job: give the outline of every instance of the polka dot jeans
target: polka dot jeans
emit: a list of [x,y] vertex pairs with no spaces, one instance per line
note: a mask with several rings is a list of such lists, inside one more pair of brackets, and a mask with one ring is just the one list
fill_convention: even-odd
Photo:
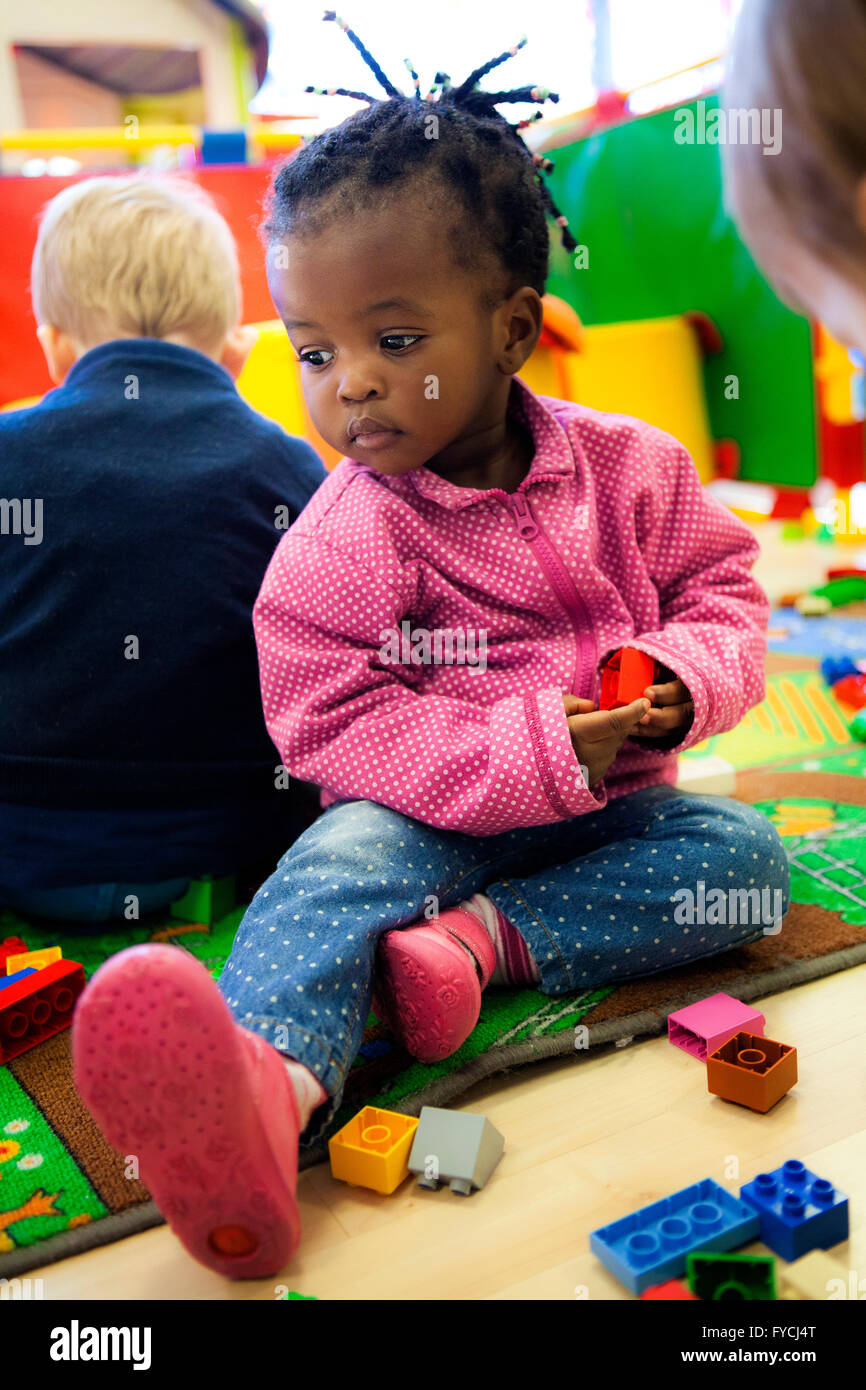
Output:
[[542,992],[555,995],[652,974],[776,932],[789,903],[789,871],[783,845],[767,818],[743,803],[659,785],[616,799],[599,812],[550,825],[518,829],[487,838],[434,829],[370,801],[342,802],[329,807],[293,845],[255,897],[240,926],[219,984],[237,1022],[302,1062],[318,1076],[332,1101],[315,1115],[317,1133],[337,1107],[350,1064],[358,1051],[370,1006],[378,939],[381,933],[459,903],[476,892],[485,892],[523,935],[540,969]]

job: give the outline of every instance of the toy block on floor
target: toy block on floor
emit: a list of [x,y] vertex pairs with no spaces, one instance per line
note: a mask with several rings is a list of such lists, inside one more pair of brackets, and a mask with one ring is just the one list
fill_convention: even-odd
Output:
[[28,948],[25,942],[19,937],[7,937],[0,945],[0,975],[4,975],[8,973],[7,968],[8,957],[26,953]]
[[8,956],[6,962],[7,973],[12,974],[29,967],[39,970],[46,966],[62,959],[62,950],[58,945],[34,951],[27,951]]
[[833,683],[832,690],[838,700],[857,709],[862,709],[866,704],[866,675],[859,673],[855,675],[847,675]]
[[70,1025],[76,1000],[84,988],[84,972],[81,964],[61,959],[0,992],[0,1064],[5,1064]]
[[726,1100],[740,1104],[761,1113],[766,1113],[798,1082],[797,1053],[794,1047],[747,1032],[738,1032],[707,1058],[707,1077],[708,1091]]
[[353,1185],[368,1187],[384,1195],[390,1195],[409,1176],[408,1155],[418,1124],[418,1118],[370,1106],[366,1106],[328,1141],[332,1176]]
[[678,1280],[672,1279],[662,1284],[656,1285],[646,1289],[640,1295],[640,1300],[653,1301],[700,1301],[695,1294]]
[[814,1250],[795,1262],[780,1268],[779,1287],[779,1300],[827,1301],[832,1295],[836,1298],[851,1296],[859,1299],[859,1280],[857,1290],[849,1294],[849,1272],[822,1250]]
[[838,656],[829,655],[823,658],[820,663],[821,674],[828,685],[833,686],[841,680],[849,676],[857,676],[861,674],[859,668],[851,658],[846,655]]
[[760,1238],[775,1253],[792,1263],[815,1248],[827,1249],[845,1240],[849,1229],[848,1199],[829,1182],[808,1170],[800,1160],[792,1159],[776,1170],[762,1174],[740,1188],[740,1198],[760,1216]]
[[641,697],[646,687],[652,684],[655,677],[656,664],[653,658],[633,648],[623,647],[612,655],[601,672],[601,690],[598,709],[614,709],[624,706]]
[[772,1257],[698,1251],[687,1256],[688,1285],[691,1291],[702,1301],[739,1300],[776,1300],[775,1263]]
[[193,881],[185,894],[170,905],[168,914],[174,919],[204,924],[211,927],[232,910],[236,902],[236,876],[226,876],[221,878],[206,877]]
[[484,1187],[501,1158],[505,1141],[500,1132],[482,1115],[423,1106],[409,1159],[409,1170],[419,1176],[419,1186],[434,1189],[447,1182],[453,1192],[464,1196]]
[[762,1036],[766,1020],[761,1012],[724,993],[719,993],[670,1014],[668,1018],[668,1034],[670,1042],[703,1062],[734,1034],[743,1031]]
[[697,1251],[728,1251],[758,1237],[761,1222],[753,1210],[709,1177],[591,1233],[590,1246],[597,1258],[633,1293],[640,1294],[647,1288],[685,1274],[687,1254]]

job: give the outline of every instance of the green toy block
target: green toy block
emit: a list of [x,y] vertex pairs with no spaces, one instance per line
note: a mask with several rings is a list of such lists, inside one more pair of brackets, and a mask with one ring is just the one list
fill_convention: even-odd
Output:
[[[866,577],[859,575],[851,575],[833,579],[811,591],[815,596],[827,598],[833,607],[839,607],[852,602],[862,601],[866,596]],[[822,540],[821,530],[826,528],[820,528],[815,539]],[[830,539],[835,539],[832,532],[828,532]]]
[[217,878],[207,877],[193,881],[185,894],[170,905],[168,914],[175,919],[213,926],[236,905],[236,880],[233,875]]
[[687,1256],[688,1288],[700,1299],[706,1301],[749,1301],[758,1300],[775,1301],[777,1297],[773,1257],[698,1251]]

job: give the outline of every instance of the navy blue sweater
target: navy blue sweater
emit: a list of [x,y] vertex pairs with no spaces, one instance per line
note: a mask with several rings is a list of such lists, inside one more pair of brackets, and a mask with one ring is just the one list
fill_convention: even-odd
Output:
[[264,573],[285,523],[295,520],[326,474],[313,450],[246,406],[225,369],[196,351],[154,339],[110,341],[88,352],[73,367],[64,384],[32,409],[0,414],[0,802],[83,809],[191,808],[266,800],[274,794],[274,767],[280,762],[263,722],[251,613]]

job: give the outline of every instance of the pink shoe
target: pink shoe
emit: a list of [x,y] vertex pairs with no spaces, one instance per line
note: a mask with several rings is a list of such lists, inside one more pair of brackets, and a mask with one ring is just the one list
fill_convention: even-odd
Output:
[[73,1075],[80,1094],[111,1145],[123,1155],[136,1155],[142,1181],[183,1245],[202,1264],[232,1278],[256,1278],[276,1274],[288,1263],[300,1242],[300,1218],[295,1197],[300,1119],[296,1095],[282,1059],[268,1043],[236,1024],[218,988],[203,965],[178,947],[147,943],[121,951],[101,966],[78,1001],[72,1028]]
[[[495,949],[488,933],[475,914],[456,907],[425,923],[384,933],[379,949],[381,981],[372,1005],[374,1011],[391,1029],[404,1048],[413,1056],[426,1063],[442,1060],[456,1052],[473,1030],[480,1015],[481,993],[496,966]],[[480,979],[472,959],[458,942],[469,948],[481,972]]]

